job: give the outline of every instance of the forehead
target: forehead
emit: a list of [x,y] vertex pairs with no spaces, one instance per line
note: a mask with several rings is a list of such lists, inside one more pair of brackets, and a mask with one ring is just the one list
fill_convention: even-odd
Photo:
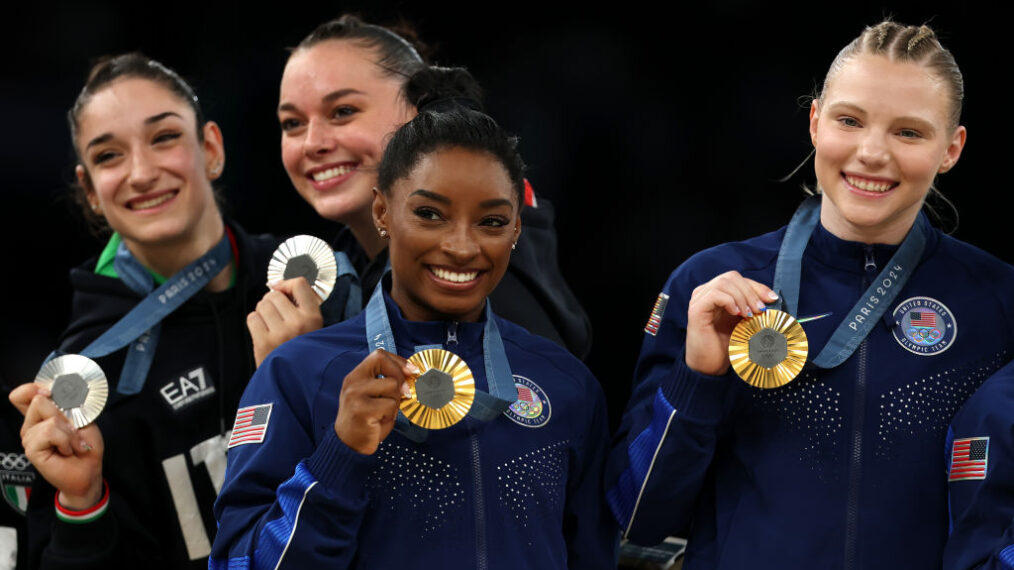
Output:
[[831,79],[822,98],[823,105],[829,106],[839,103],[850,103],[858,106],[869,112],[898,116],[917,116],[931,122],[948,123],[951,104],[946,84],[926,66],[918,63],[891,60],[884,56],[861,54],[849,59]]
[[284,101],[306,98],[317,99],[329,93],[342,89],[355,89],[369,93],[380,91],[400,90],[401,82],[393,77],[385,74],[377,64],[375,51],[348,40],[327,40],[307,48],[299,49],[290,56],[283,73],[280,90],[280,98]]
[[476,203],[493,199],[507,199],[516,204],[517,198],[506,169],[499,160],[487,152],[475,151],[458,147],[437,150],[422,156],[409,175],[393,183],[396,197],[405,197],[414,190],[423,189],[434,191],[449,197],[454,202]]
[[143,125],[145,119],[169,111],[180,114],[189,125],[196,120],[191,106],[177,95],[164,86],[152,80],[140,78],[125,78],[114,81],[92,95],[82,109],[77,119],[79,139],[91,138],[87,135]]

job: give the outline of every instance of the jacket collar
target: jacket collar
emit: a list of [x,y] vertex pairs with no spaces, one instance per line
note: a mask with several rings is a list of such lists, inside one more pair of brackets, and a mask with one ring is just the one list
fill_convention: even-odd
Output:
[[[841,239],[830,232],[819,222],[809,241],[805,256],[811,256],[825,265],[856,274],[864,274],[868,253],[872,255],[878,271],[884,268],[898,249],[899,245],[879,244],[869,244]],[[936,247],[939,240],[939,232],[929,222],[925,215],[919,214],[915,223],[921,225],[926,240],[922,260],[926,259]]]

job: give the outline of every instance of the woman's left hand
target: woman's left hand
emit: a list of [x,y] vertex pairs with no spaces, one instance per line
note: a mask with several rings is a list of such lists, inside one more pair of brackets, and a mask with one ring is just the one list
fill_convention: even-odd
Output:
[[324,325],[320,309],[322,301],[304,277],[297,277],[271,284],[272,290],[266,293],[253,312],[248,315],[247,323],[253,342],[255,360],[257,367],[276,348],[285,342],[308,332],[319,329]]

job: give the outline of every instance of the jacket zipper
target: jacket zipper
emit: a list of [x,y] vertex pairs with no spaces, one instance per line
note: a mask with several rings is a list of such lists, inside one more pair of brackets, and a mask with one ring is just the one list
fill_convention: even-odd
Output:
[[458,326],[458,322],[453,321],[448,323],[447,328],[447,335],[446,344],[449,346],[458,344],[457,333]]
[[476,556],[476,569],[481,570],[488,570],[486,536],[484,498],[482,484],[479,441],[477,432],[470,435],[474,492],[475,512],[475,524],[476,532],[475,536]]
[[[859,505],[861,491],[863,432],[864,428],[867,372],[867,339],[863,339],[858,349],[857,362],[857,372],[854,399],[852,442],[850,460],[845,537],[845,569],[859,568],[858,557]],[[877,271],[873,245],[865,245],[864,276],[861,289],[865,290],[872,282]]]

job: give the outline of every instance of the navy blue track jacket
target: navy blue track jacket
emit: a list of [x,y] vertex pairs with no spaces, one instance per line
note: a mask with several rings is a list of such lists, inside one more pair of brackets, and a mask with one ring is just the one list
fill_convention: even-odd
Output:
[[[746,385],[731,370],[723,377],[704,376],[686,368],[684,356],[688,300],[694,288],[731,269],[770,286],[784,229],[743,242],[720,245],[693,256],[670,276],[645,335],[629,403],[606,472],[607,496],[625,534],[634,542],[651,544],[670,534],[689,538],[685,568],[907,568],[939,568],[947,529],[946,481],[943,449],[945,432],[953,414],[986,378],[1011,358],[1014,330],[1014,268],[973,247],[944,235],[920,217],[927,239],[922,261],[874,329],[851,357],[833,370],[807,366],[791,384],[767,391]],[[798,318],[830,312],[830,317],[804,323],[812,359],[897,249],[840,240],[818,225],[803,257]]]

